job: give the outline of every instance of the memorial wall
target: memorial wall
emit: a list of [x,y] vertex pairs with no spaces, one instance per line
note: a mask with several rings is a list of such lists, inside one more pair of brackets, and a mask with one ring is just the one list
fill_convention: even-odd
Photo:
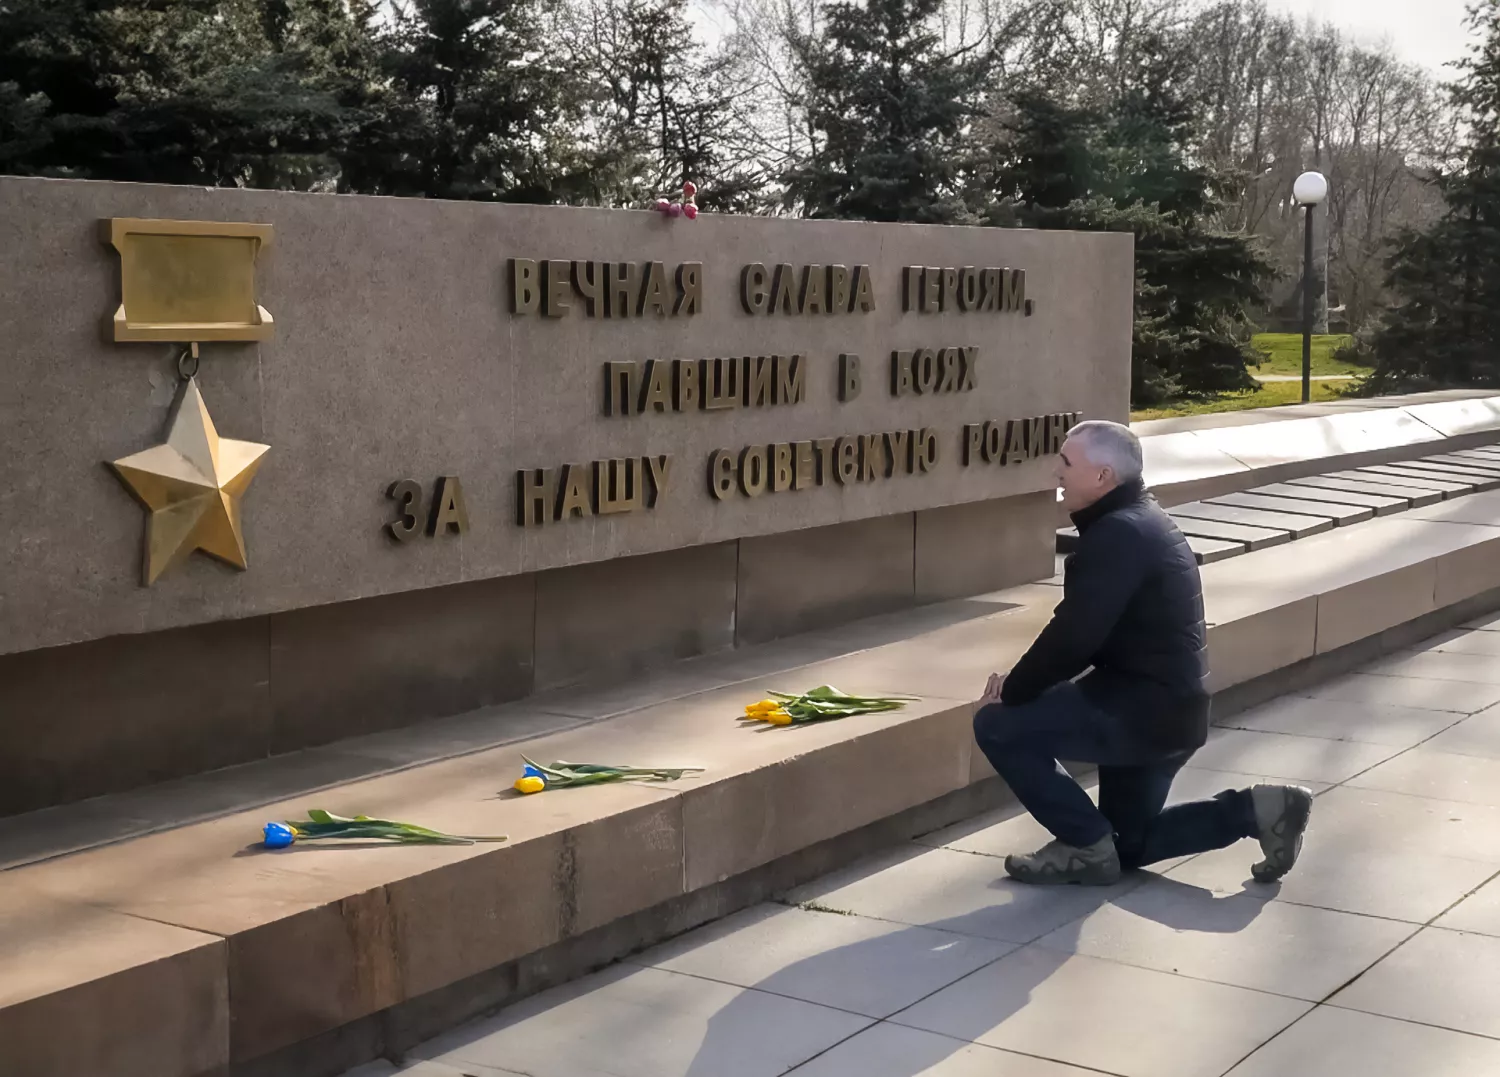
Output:
[[[1126,418],[1134,257],[1131,236],[662,214],[0,178],[0,443],[9,466],[0,494],[5,553],[0,594],[0,789],[0,811],[51,802],[449,713],[908,604],[981,592],[1051,573],[1053,453],[1080,417]],[[54,723],[24,748],[20,729]]]

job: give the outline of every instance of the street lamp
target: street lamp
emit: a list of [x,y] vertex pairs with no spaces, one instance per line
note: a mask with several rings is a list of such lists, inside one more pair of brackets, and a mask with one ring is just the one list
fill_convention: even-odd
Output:
[[1314,294],[1313,253],[1313,215],[1316,207],[1327,198],[1328,186],[1326,178],[1316,170],[1301,173],[1294,182],[1293,193],[1295,202],[1305,208],[1303,324],[1302,373],[1302,403],[1310,402],[1311,362],[1311,340],[1313,324]]

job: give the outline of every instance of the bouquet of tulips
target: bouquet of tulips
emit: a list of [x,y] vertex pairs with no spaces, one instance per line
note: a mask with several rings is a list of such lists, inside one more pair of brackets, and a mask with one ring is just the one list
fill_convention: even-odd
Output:
[[600,784],[627,780],[660,781],[678,780],[688,773],[700,773],[704,768],[696,767],[674,768],[643,768],[596,764],[572,764],[560,761],[547,765],[539,764],[523,756],[524,767],[522,775],[514,784],[515,790],[528,795],[549,789]]
[[507,841],[506,836],[478,837],[452,835],[411,824],[359,815],[353,818],[342,817],[320,809],[309,810],[308,820],[293,822],[268,822],[264,828],[264,847],[272,849],[285,848],[298,841],[341,839],[379,840],[400,844],[466,844]]
[[799,695],[771,691],[770,698],[746,706],[745,716],[746,720],[767,722],[773,725],[790,725],[900,709],[918,697],[900,696],[879,697],[850,695],[826,683]]

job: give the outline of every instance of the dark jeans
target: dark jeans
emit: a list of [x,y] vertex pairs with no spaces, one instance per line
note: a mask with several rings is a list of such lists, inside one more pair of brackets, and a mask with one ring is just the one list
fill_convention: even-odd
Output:
[[[1122,721],[1092,704],[1073,683],[1063,683],[1027,705],[990,704],[980,708],[973,719],[976,743],[1032,816],[1063,843],[1083,848],[1113,834],[1123,867],[1130,868],[1223,847],[1258,834],[1249,790],[1226,790],[1210,800],[1179,804],[1163,810],[1174,777],[1194,752],[1163,753],[1142,742]],[[1098,807],[1060,764],[1058,759],[1099,765]]]

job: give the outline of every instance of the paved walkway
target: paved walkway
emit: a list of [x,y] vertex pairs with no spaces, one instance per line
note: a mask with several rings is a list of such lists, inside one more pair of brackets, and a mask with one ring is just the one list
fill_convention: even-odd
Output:
[[1198,797],[1263,776],[1300,780],[1319,792],[1302,864],[1277,887],[1249,882],[1253,843],[1165,865],[1107,890],[1028,890],[1004,879],[999,857],[1045,838],[1027,817],[985,817],[922,839],[588,977],[432,1040],[404,1070],[380,1063],[354,1071],[364,1077],[400,1072],[411,1077],[773,1077],[1082,1077],[1098,1073],[1137,1077],[1489,1077],[1500,1072],[1500,620],[1499,616],[1230,721],[1181,775],[1177,797]]
[[[1300,383],[1302,379],[1301,375],[1252,374],[1255,380],[1265,383],[1279,383],[1296,382]],[[1312,375],[1309,380],[1315,382],[1346,381],[1356,380],[1354,375]]]

